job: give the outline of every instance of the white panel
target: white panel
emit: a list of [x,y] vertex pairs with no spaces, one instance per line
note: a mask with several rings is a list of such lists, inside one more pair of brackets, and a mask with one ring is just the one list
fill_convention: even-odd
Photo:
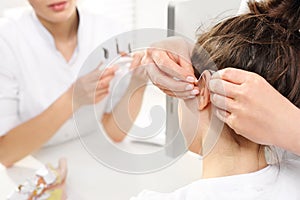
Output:
[[175,9],[175,31],[184,35],[194,40],[196,31],[201,25],[204,29],[208,26],[214,25],[217,22],[229,16],[234,16],[239,9],[241,0],[187,0],[183,1],[177,1],[172,4]]

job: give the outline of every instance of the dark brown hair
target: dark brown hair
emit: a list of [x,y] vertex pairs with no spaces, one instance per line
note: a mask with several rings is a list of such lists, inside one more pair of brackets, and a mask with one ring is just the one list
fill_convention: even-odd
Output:
[[238,68],[257,73],[263,77],[277,90],[300,109],[300,59],[299,55],[300,49],[300,0],[270,0],[260,2],[250,1],[248,4],[250,9],[249,13],[230,18],[216,25],[208,31],[199,35],[197,42],[192,55],[192,63],[195,68],[200,74],[206,69],[210,69],[214,64],[218,70],[228,67]]

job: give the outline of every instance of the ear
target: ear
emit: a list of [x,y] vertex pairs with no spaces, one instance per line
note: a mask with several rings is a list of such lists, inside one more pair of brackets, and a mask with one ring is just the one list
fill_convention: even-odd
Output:
[[201,75],[200,80],[198,82],[199,91],[198,100],[198,109],[201,111],[205,109],[206,107],[210,105],[210,92],[208,86],[208,85],[211,75],[209,71],[205,70]]

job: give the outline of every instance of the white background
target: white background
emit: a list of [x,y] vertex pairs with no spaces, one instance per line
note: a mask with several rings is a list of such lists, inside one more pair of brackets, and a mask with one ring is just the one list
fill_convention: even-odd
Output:
[[[131,29],[140,28],[153,28],[151,27],[160,28],[166,28],[167,24],[167,12],[166,12],[169,0],[113,0],[78,0],[79,5],[84,7],[95,13],[101,13],[107,15],[112,18],[122,21],[125,25],[127,27]],[[28,0],[2,0],[0,4],[0,17],[9,9],[28,5]]]
[[[85,7],[89,9],[93,12],[102,13],[116,19],[121,21],[126,24],[128,28],[132,29],[139,28],[167,28],[167,11],[168,3],[172,0],[78,0],[78,3]],[[28,5],[28,0],[1,0],[0,7],[0,17],[6,9],[18,7]],[[224,7],[226,7],[227,1],[225,0],[220,0],[217,4],[224,4]]]

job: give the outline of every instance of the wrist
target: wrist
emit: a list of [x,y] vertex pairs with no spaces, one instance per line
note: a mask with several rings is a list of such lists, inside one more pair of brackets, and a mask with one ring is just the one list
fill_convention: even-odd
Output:
[[300,119],[300,109],[293,105],[289,109],[285,110],[285,120],[282,121],[278,127],[276,141],[274,141],[274,145],[282,148],[286,150],[297,154],[300,155],[300,124],[294,122],[297,121],[292,119]]
[[133,73],[132,77],[131,78],[131,82],[133,82],[137,84],[146,84],[149,80],[149,78],[145,72],[140,72],[142,73]]
[[76,110],[78,110],[80,106],[80,104],[74,100],[74,86],[71,86],[66,92],[64,95],[65,102],[69,105],[67,105],[71,110],[73,114]]
[[147,86],[148,80],[149,79],[137,77],[132,77],[128,90],[133,90],[131,89],[135,90],[139,88],[145,88]]
[[294,106],[292,113],[289,119],[287,134],[290,134],[290,136],[287,136],[290,138],[290,142],[286,143],[292,148],[288,149],[287,147],[287,150],[289,150],[296,154],[300,155],[300,124],[296,122],[298,120],[290,120],[293,119],[300,119],[300,110],[298,107]]

